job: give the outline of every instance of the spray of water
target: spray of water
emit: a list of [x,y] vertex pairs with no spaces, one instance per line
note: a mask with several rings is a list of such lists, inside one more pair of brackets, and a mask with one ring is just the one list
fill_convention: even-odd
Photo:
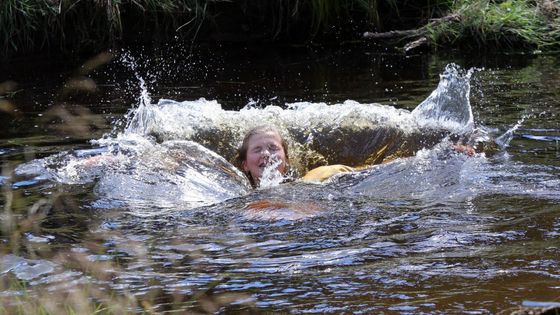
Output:
[[150,112],[145,109],[151,106],[152,102],[144,77],[140,75],[138,67],[138,63],[134,57],[128,52],[124,51],[120,56],[119,60],[122,64],[126,66],[133,72],[134,76],[139,84],[140,92],[137,101],[137,106],[133,106],[125,116],[127,123],[125,130],[128,130],[134,126],[139,125],[144,125],[150,118],[144,116]]
[[277,186],[284,181],[285,177],[278,170],[278,168],[282,162],[282,161],[275,156],[272,156],[269,160],[263,171],[262,176],[259,183],[259,189],[263,189],[272,187]]
[[437,88],[421,103],[412,111],[412,114],[419,125],[423,127],[440,128],[451,130],[459,134],[463,134],[472,132],[474,125],[473,113],[470,104],[470,80],[473,74],[478,69],[472,68],[465,71],[455,64],[449,64],[440,76],[440,81]]
[[503,149],[507,147],[513,138],[514,136],[515,131],[521,127],[526,119],[530,117],[532,115],[524,115],[514,126],[509,129],[503,134],[497,138],[496,137],[495,143]]

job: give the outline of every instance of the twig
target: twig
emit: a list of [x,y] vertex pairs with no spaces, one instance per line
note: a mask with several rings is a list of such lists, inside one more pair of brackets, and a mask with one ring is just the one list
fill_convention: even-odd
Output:
[[429,27],[433,27],[444,23],[453,22],[459,22],[461,17],[457,14],[451,14],[444,17],[430,20],[428,24],[422,27],[417,29],[405,30],[395,30],[387,32],[365,32],[362,38],[374,40],[381,39],[391,39],[396,38],[400,39],[407,38],[416,38],[408,43],[403,48],[406,52],[421,46],[428,44],[428,39],[424,36],[427,32]]

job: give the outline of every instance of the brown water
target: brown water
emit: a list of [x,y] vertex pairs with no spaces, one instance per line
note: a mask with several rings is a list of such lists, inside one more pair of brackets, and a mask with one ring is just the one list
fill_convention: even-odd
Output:
[[[151,301],[156,311],[172,310],[242,312],[438,314],[491,314],[532,301],[560,301],[560,118],[560,59],[556,56],[501,55],[497,56],[408,57],[369,52],[367,48],[346,47],[337,49],[213,47],[196,51],[190,58],[182,49],[163,48],[155,51],[116,52],[114,60],[84,75],[98,86],[90,92],[62,87],[73,78],[81,78],[76,66],[44,61],[3,64],[0,81],[15,80],[22,91],[7,99],[17,110],[6,114],[0,129],[0,152],[3,165],[4,203],[1,269],[2,277],[23,282],[31,294],[65,292],[84,282],[120,295],[128,294]],[[434,148],[413,157],[343,177],[324,186],[293,182],[198,206],[181,199],[168,177],[162,179],[157,172],[142,178],[142,184],[156,183],[155,187],[129,190],[117,184],[124,177],[104,177],[94,172],[83,184],[61,184],[65,180],[11,175],[10,171],[23,162],[73,149],[80,155],[93,146],[87,140],[122,131],[125,112],[137,103],[141,90],[138,78],[144,79],[151,99],[195,100],[201,97],[219,102],[224,109],[239,109],[251,102],[261,106],[303,102],[337,104],[349,99],[363,104],[380,103],[411,110],[435,89],[445,66],[452,62],[465,67],[483,67],[471,80],[471,103],[476,123],[498,137],[511,130],[513,138],[508,146],[492,155],[469,157]],[[264,201],[284,204],[283,208],[254,213],[250,205]],[[31,207],[40,203],[34,225],[23,224]],[[7,288],[1,296],[17,295],[17,289]],[[92,261],[101,267],[82,267]]]

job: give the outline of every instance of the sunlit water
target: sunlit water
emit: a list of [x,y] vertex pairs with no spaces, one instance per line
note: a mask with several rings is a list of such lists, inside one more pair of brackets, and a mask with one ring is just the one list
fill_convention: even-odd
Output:
[[[90,145],[61,141],[24,150],[6,139],[0,149],[6,162],[14,161],[17,176],[2,179],[31,206],[38,199],[63,193],[64,205],[52,208],[39,228],[26,233],[27,250],[3,254],[1,266],[3,275],[10,274],[36,288],[44,286],[55,292],[88,281],[140,296],[152,290],[162,291],[157,310],[171,309],[170,295],[191,297],[212,288],[209,296],[240,293],[226,308],[301,313],[492,313],[531,301],[551,301],[560,299],[560,204],[559,121],[558,58],[542,57],[509,67],[495,61],[457,62],[488,69],[444,71],[447,60],[425,66],[422,58],[400,61],[414,65],[419,74],[411,75],[395,59],[358,52],[323,56],[324,63],[338,65],[339,73],[327,75],[324,83],[333,87],[293,82],[266,85],[278,95],[254,91],[258,85],[244,84],[236,91],[248,97],[233,106],[235,95],[224,101],[205,95],[225,80],[214,77],[192,80],[202,85],[185,96],[183,91],[165,96],[167,87],[148,92],[150,84],[140,72],[138,61],[127,54],[113,62],[115,67],[125,61],[136,87],[129,113]],[[246,130],[265,122],[280,126],[290,143],[295,180],[253,190],[241,173],[230,163]],[[66,268],[54,255],[40,256],[40,247],[49,243],[55,252],[66,250],[83,254],[91,261],[119,261],[115,278],[93,280],[80,271]],[[334,178],[322,185],[297,181],[297,174],[322,163],[343,163],[365,168]],[[380,147],[386,146],[389,153],[404,155],[380,165],[366,167]],[[459,139],[482,148],[473,158],[456,152],[450,146]],[[280,77],[300,80],[295,67],[274,67],[287,61],[267,60]],[[244,69],[224,63],[233,69],[230,85],[240,81]],[[347,61],[358,58],[378,60],[366,67]],[[201,305],[185,302],[178,308],[196,310]],[[88,165],[83,162],[92,156],[108,157]],[[192,67],[216,67],[195,63]],[[255,73],[264,66],[254,65]]]

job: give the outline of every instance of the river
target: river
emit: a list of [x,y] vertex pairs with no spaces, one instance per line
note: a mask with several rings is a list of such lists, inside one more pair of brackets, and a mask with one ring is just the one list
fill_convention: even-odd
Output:
[[[10,106],[0,130],[4,214],[0,267],[3,278],[23,284],[29,296],[61,296],[87,284],[106,293],[88,293],[95,301],[120,303],[114,296],[128,296],[128,311],[246,312],[436,314],[493,314],[536,302],[558,301],[560,297],[560,112],[560,59],[553,55],[403,55],[373,52],[367,47],[349,45],[335,48],[311,47],[253,47],[235,46],[201,47],[191,51],[185,47],[131,48],[100,55],[79,65],[50,60],[18,60],[1,66],[0,83],[11,80],[19,84],[5,100]],[[363,149],[374,140],[402,137],[401,133],[381,134],[377,128],[411,129],[415,137],[403,138],[417,146],[415,154],[338,177],[325,184],[308,184],[297,180],[253,190],[229,163],[245,129],[265,122],[281,126],[289,135],[302,172],[317,160],[363,165],[372,152]],[[448,137],[429,144],[418,140],[431,136],[409,121],[414,109],[436,90],[442,74],[450,64],[457,64],[468,90],[464,90],[466,112],[453,119],[474,129],[480,142],[498,144],[471,157],[450,150]],[[99,154],[112,156],[110,163],[85,167],[77,162]],[[22,295],[13,286],[3,287],[3,299]],[[455,92],[453,85],[443,95]]]

